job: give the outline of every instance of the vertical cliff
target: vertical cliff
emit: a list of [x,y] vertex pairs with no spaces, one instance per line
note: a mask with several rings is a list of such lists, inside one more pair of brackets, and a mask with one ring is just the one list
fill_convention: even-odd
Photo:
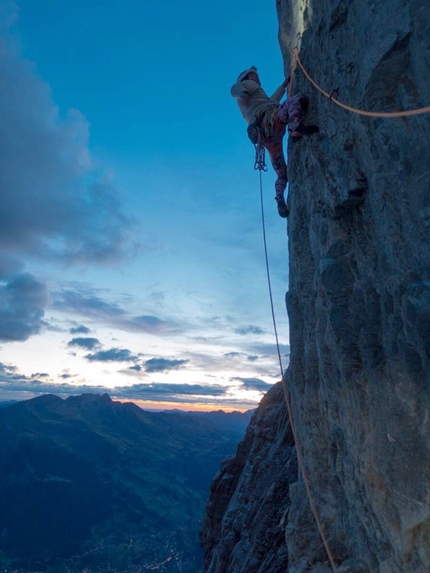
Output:
[[[288,145],[291,213],[288,222],[290,275],[287,302],[290,323],[291,357],[287,380],[298,440],[318,511],[339,573],[428,573],[430,565],[430,114],[396,119],[362,117],[341,109],[317,92],[298,69],[293,88],[310,96],[309,122],[320,125],[321,134]],[[329,92],[340,86],[338,98],[356,108],[386,112],[430,106],[430,9],[424,0],[277,0],[280,43],[288,75],[293,48],[298,45],[302,61],[314,79]],[[281,391],[276,386],[261,405],[236,456],[223,467],[212,487],[203,534],[207,573],[332,572],[311,513],[302,481],[290,470],[295,459]],[[270,506],[265,508],[265,497],[278,492]]]
[[213,482],[207,507],[205,523],[201,535],[202,545],[206,549],[205,562],[205,571],[212,573],[266,571],[285,571],[288,561],[288,554],[285,542],[285,527],[290,506],[289,487],[297,481],[297,465],[294,444],[285,406],[282,387],[278,383],[264,398],[252,419],[243,440],[238,447],[236,456],[226,459]]

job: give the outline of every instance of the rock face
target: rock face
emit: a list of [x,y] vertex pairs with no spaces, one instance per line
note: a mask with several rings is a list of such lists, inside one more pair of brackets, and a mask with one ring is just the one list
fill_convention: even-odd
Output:
[[[291,359],[287,379],[298,442],[317,509],[339,573],[428,573],[430,566],[430,114],[406,118],[368,118],[342,110],[317,92],[297,69],[293,89],[308,94],[311,100],[307,122],[320,125],[320,134],[289,145],[290,215],[288,223],[290,279],[287,301],[290,324]],[[313,78],[329,93],[340,85],[338,99],[363,110],[388,112],[430,106],[430,11],[423,0],[337,1],[277,0],[281,46],[288,75],[293,48],[298,44],[302,61]],[[207,573],[332,572],[308,503],[302,480],[293,482],[289,465],[295,452],[286,438],[289,431],[281,403],[273,420],[273,432],[278,431],[277,440],[259,445],[265,454],[259,461],[247,459],[259,440],[258,419],[267,424],[267,403],[263,403],[235,459],[228,462],[231,475],[227,493],[222,488],[222,472],[213,484],[204,532]],[[270,495],[269,484],[285,494],[278,502],[283,521],[272,507],[264,527],[283,529],[283,548],[266,546],[263,532],[250,526],[265,495]],[[252,462],[252,473],[247,490],[242,484]],[[283,554],[283,566],[269,559]],[[234,565],[253,558],[247,569]],[[283,457],[284,471],[275,464]],[[240,525],[230,516],[241,515]]]
[[289,497],[289,487],[297,481],[297,467],[294,444],[286,410],[282,387],[278,383],[265,397],[251,420],[244,439],[238,446],[236,456],[226,459],[211,486],[211,492],[207,507],[205,525],[201,534],[202,545],[206,550],[205,571],[212,573],[222,573],[226,572],[247,573],[254,571],[285,571],[288,559],[284,533],[287,515],[291,504]]

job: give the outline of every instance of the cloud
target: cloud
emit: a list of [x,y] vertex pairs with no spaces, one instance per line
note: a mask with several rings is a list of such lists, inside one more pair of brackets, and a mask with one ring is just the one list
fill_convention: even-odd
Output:
[[18,372],[18,368],[14,365],[9,364],[1,362],[0,363],[0,376],[2,375],[6,375],[6,374],[10,375],[15,373]]
[[141,316],[134,317],[128,321],[130,324],[134,324],[137,328],[141,327],[145,330],[153,330],[158,328],[166,323],[157,317],[150,315],[143,315]]
[[211,386],[204,384],[161,384],[137,384],[124,388],[115,388],[116,392],[120,392],[122,396],[129,394],[131,391],[135,397],[149,396],[155,394],[159,396],[165,395],[186,396],[226,396],[228,388],[215,384]]
[[[256,401],[245,398],[232,397],[230,394],[231,386],[224,386],[217,384],[187,384],[161,383],[135,384],[130,386],[111,388],[102,386],[80,385],[74,385],[66,383],[43,382],[38,379],[20,374],[15,366],[0,363],[0,386],[2,390],[24,398],[46,394],[55,394],[62,396],[79,395],[85,393],[95,393],[99,394],[108,393],[111,397],[122,400],[134,400],[156,402],[171,402],[179,404],[185,403],[213,404],[215,400],[220,402],[220,408],[224,406],[255,407]],[[64,373],[60,378],[67,379],[71,375]]]
[[233,379],[241,382],[243,386],[246,390],[255,390],[261,392],[265,392],[269,390],[272,386],[272,384],[267,383],[257,378],[244,378],[238,377]]
[[85,358],[90,361],[113,362],[133,362],[138,360],[138,357],[134,355],[127,349],[115,348],[107,350],[101,350],[95,353],[86,355]]
[[104,317],[117,317],[122,316],[126,313],[116,302],[107,302],[98,295],[99,291],[91,287],[85,286],[79,286],[75,288],[65,289],[61,291],[53,293],[54,300],[53,305],[55,309],[97,318]]
[[83,325],[78,325],[80,326],[74,327],[69,330],[70,334],[88,334],[92,331],[89,328]]
[[[248,351],[255,355],[264,356],[277,355],[277,350],[275,342],[271,343],[273,344],[268,343],[264,343],[248,344],[247,347]],[[287,344],[279,343],[279,349],[282,356],[288,357],[290,354],[290,346]]]
[[153,315],[148,315],[130,316],[116,301],[109,301],[102,297],[100,289],[96,289],[87,285],[78,283],[73,283],[70,287],[57,291],[53,293],[53,305],[55,309],[72,314],[84,316],[88,318],[94,318],[116,328],[130,332],[143,332],[147,333],[178,332],[178,325],[173,321],[165,320]]
[[31,336],[39,333],[45,325],[43,319],[48,301],[48,294],[45,284],[29,273],[22,272],[6,276],[0,276],[0,298],[2,302],[0,309],[0,340],[5,342],[20,341],[25,341]]
[[7,28],[2,31],[2,84],[0,136],[2,205],[0,231],[1,248],[9,253],[40,258],[62,259],[69,262],[106,262],[121,260],[130,250],[129,233],[133,220],[122,212],[119,194],[105,174],[99,172],[88,148],[89,124],[79,110],[70,110],[63,116],[52,99],[51,89],[38,75],[34,64],[21,56],[15,36]]
[[77,337],[68,342],[68,346],[78,346],[82,348],[84,348],[88,350],[92,350],[97,347],[101,345],[99,340],[95,338],[89,337]]
[[13,275],[16,275],[24,271],[24,264],[17,258],[6,253],[1,253],[0,260],[0,279],[5,279],[3,278],[9,277]]
[[153,358],[148,360],[144,362],[145,371],[149,373],[160,372],[167,372],[173,370],[177,370],[190,361],[186,360],[172,360],[161,358]]
[[169,383],[165,384],[138,384],[126,387],[109,388],[101,386],[80,385],[76,386],[65,383],[43,383],[36,379],[17,373],[16,368],[0,363],[0,381],[5,389],[20,392],[30,392],[37,394],[53,393],[63,395],[76,395],[88,392],[97,393],[102,393],[106,392],[118,398],[142,400],[162,400],[181,401],[181,397],[186,396],[188,401],[193,397],[197,398],[202,397],[222,397],[227,396],[228,388],[220,385],[180,384]]
[[124,399],[155,402],[170,402],[180,404],[185,402],[188,404],[212,404],[217,400],[220,405],[220,410],[224,406],[234,406],[255,408],[256,404],[255,401],[244,398],[230,397],[229,392],[230,388],[225,386],[218,385],[190,384],[171,384],[156,383],[152,384],[136,384],[129,387],[116,388],[107,392],[119,399]]
[[235,333],[242,335],[252,334],[259,335],[264,333],[264,330],[257,326],[249,325],[250,326],[239,327],[234,330]]
[[241,352],[237,352],[236,351],[232,352],[226,353],[223,355],[225,358],[231,359],[229,358],[235,358],[244,357],[245,355],[245,354]]
[[[49,379],[49,375],[44,373],[37,373],[30,376],[20,373],[17,367],[13,365],[4,363],[0,363],[0,388],[6,392],[14,392],[18,394],[22,394],[27,398],[29,394],[36,396],[44,394],[77,395],[88,392],[99,392],[103,393],[110,390],[102,386],[80,385],[74,385],[66,383],[58,383],[52,382],[52,378]],[[74,376],[64,372],[59,378],[66,380]],[[41,382],[40,378],[44,379]]]
[[37,373],[29,377],[20,373],[17,367],[13,365],[5,363],[0,362],[0,381],[4,387],[6,383],[8,387],[8,390],[10,386],[14,389],[21,389],[23,384],[25,384],[25,389],[28,390],[30,389],[30,385],[35,384],[42,384],[38,378],[41,376]]
[[17,6],[12,2],[2,3],[1,28],[2,84],[0,136],[2,207],[0,214],[0,244],[2,259],[0,266],[0,295],[3,303],[0,312],[0,339],[4,341],[23,341],[49,327],[43,320],[48,301],[46,282],[25,271],[21,259],[30,257],[72,263],[105,263],[122,260],[135,249],[129,242],[132,219],[123,213],[119,194],[91,156],[88,145],[89,135],[88,122],[78,110],[71,110],[64,116],[53,101],[50,88],[38,75],[34,64],[22,57],[19,40],[10,29],[17,22]]
[[258,360],[260,356],[254,355],[250,355],[243,352],[232,351],[234,352],[224,353],[223,356],[224,357],[228,359],[232,359],[239,358],[239,359],[246,358],[247,361],[253,362]]

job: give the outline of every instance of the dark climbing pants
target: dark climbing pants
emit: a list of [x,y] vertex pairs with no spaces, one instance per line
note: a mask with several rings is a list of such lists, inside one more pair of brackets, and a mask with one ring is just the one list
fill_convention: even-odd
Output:
[[287,166],[284,155],[283,146],[283,138],[285,134],[287,126],[290,133],[297,129],[302,119],[303,112],[300,100],[302,96],[299,94],[289,98],[276,109],[270,122],[270,129],[266,132],[263,144],[268,152],[272,166],[277,176],[275,184],[276,197],[283,197],[288,180],[287,173]]

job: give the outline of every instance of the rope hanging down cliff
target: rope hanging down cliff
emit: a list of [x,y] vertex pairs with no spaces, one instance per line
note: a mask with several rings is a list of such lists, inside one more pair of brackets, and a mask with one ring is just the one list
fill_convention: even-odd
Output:
[[331,101],[340,107],[350,112],[369,117],[390,118],[408,117],[428,113],[430,113],[430,106],[428,106],[414,110],[406,110],[395,112],[372,112],[355,108],[344,103],[333,97],[333,92],[330,94],[321,87],[310,75],[304,66],[299,56],[298,49],[294,47],[293,56],[293,61],[291,71],[291,78],[289,92],[291,95],[291,91],[293,76],[297,64],[298,64],[306,78],[316,89]]
[[295,428],[292,409],[287,386],[286,378],[284,373],[278,335],[271,283],[267,244],[263,195],[262,172],[265,166],[264,153],[264,147],[260,146],[261,155],[259,165],[256,160],[255,169],[259,169],[259,180],[261,211],[262,228],[265,259],[267,278],[273,325],[280,369],[283,389],[290,425],[296,449],[298,464],[302,477],[311,509],[322,541],[330,564],[334,573],[338,573],[337,567],[320,519],[318,510],[315,503],[307,474],[305,470],[303,457],[300,443]]

